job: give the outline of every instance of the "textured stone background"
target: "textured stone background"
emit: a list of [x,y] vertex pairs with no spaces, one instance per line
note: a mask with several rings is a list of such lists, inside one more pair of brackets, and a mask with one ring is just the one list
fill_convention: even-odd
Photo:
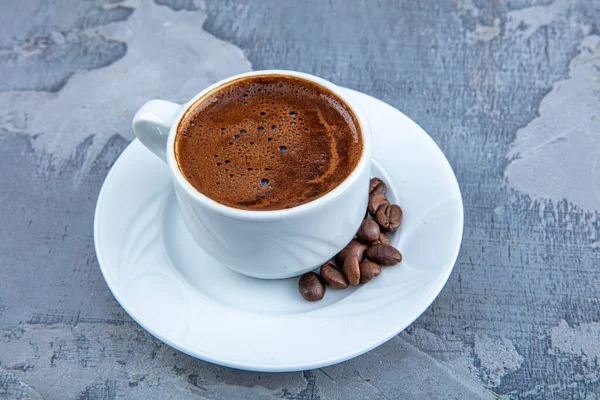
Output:
[[[171,398],[209,399],[490,398],[599,398],[600,389],[600,59],[599,0],[409,1],[230,1],[226,0],[76,1],[7,0],[0,11],[0,343],[0,399],[148,399]],[[190,358],[160,343],[132,321],[116,303],[101,277],[93,249],[92,226],[95,201],[106,172],[133,136],[129,125],[134,112],[148,98],[184,101],[208,84],[240,71],[281,67],[308,72],[378,97],[398,108],[422,126],[442,148],[456,172],[463,192],[466,215],[464,241],[456,268],[438,299],[409,329],[368,354],[336,366],[301,373],[263,374],[231,370]]]

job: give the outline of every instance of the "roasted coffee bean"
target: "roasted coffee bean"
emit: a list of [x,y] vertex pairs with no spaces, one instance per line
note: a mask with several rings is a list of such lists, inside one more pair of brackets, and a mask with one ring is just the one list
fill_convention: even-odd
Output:
[[399,227],[402,222],[403,218],[403,214],[401,209],[398,205],[394,204],[388,204],[378,207],[375,218],[380,226],[382,231],[389,232],[395,232]]
[[359,262],[362,262],[364,258],[364,253],[368,247],[362,243],[355,239],[353,239],[348,245],[337,254],[335,259],[338,265],[343,265],[344,261],[349,255],[353,254],[357,255]]
[[357,233],[357,236],[360,241],[366,244],[369,244],[379,239],[380,232],[380,228],[377,222],[373,220],[367,219],[362,222],[362,223]]
[[370,281],[376,277],[381,273],[381,268],[378,264],[371,262],[366,261],[359,264],[360,274],[360,283],[366,283]]
[[382,232],[381,231],[378,240],[379,243],[376,244],[384,244],[388,245],[390,244],[390,240],[388,235],[386,233]]
[[321,267],[320,272],[322,278],[326,284],[334,288],[340,290],[348,288],[348,282],[343,272],[339,270],[336,264],[332,261],[329,261]]
[[368,204],[368,211],[375,219],[377,211],[382,205],[386,205],[389,204],[389,203],[385,195],[386,194],[376,194],[372,196],[370,196]]
[[319,276],[312,272],[310,272],[305,274],[300,278],[299,283],[299,289],[300,293],[305,300],[313,302],[321,300],[324,296],[326,289]]
[[389,245],[383,244],[376,244],[378,245],[373,245],[368,248],[365,254],[368,259],[380,265],[389,266],[394,265],[402,261],[402,256],[400,252],[395,248]]
[[346,277],[350,285],[358,285],[360,281],[360,270],[358,257],[354,254],[347,257],[344,262],[343,266],[343,270]]
[[370,187],[369,194],[370,196],[378,194],[385,194],[387,191],[387,187],[386,185],[381,179],[377,178],[372,178],[370,181]]

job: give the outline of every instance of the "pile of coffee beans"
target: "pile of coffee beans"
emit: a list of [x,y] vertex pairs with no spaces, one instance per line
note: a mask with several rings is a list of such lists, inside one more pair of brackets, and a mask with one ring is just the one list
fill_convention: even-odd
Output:
[[351,285],[370,282],[381,273],[381,266],[391,266],[401,262],[402,256],[400,252],[390,244],[389,233],[393,233],[400,227],[403,217],[402,209],[397,204],[390,204],[386,196],[387,190],[386,184],[380,178],[373,178],[370,182],[368,209],[364,219],[354,239],[331,260],[322,265],[319,274],[312,272],[304,274],[299,281],[299,291],[304,299],[312,302],[321,300],[324,296],[327,286],[340,290],[346,289]]

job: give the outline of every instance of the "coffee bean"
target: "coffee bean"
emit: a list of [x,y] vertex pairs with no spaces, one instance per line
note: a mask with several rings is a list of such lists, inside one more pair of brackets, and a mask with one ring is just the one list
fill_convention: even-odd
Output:
[[312,272],[310,272],[305,274],[300,278],[299,283],[299,289],[300,293],[305,300],[313,302],[321,300],[324,296],[326,289],[319,276]]
[[376,195],[370,196],[368,204],[368,211],[375,219],[377,210],[383,205],[385,205],[389,204],[389,203],[385,195],[386,194],[374,194]]
[[398,205],[394,204],[390,205],[388,204],[380,206],[377,210],[375,218],[380,226],[382,231],[389,232],[395,232],[399,227],[402,222],[403,218],[403,214],[401,209]]
[[348,288],[348,282],[346,278],[342,272],[338,268],[336,264],[332,261],[329,261],[321,267],[320,272],[322,278],[326,284],[336,289],[341,290]]
[[359,262],[362,262],[364,258],[364,253],[368,247],[355,239],[353,239],[348,245],[337,254],[335,259],[338,265],[343,265],[344,261],[349,255],[353,254],[357,255]]
[[360,281],[360,270],[358,257],[354,254],[347,257],[344,262],[343,266],[343,270],[346,277],[350,285],[358,285]]
[[362,223],[357,233],[357,236],[359,240],[366,244],[370,244],[379,238],[380,232],[380,228],[377,222],[373,220],[367,219],[362,222]]
[[390,239],[389,237],[386,233],[382,232],[381,231],[378,239],[379,243],[378,244],[380,243],[388,245],[390,244]]
[[367,262],[360,263],[359,267],[360,271],[360,283],[366,283],[370,281],[376,277],[381,273],[381,268],[378,264],[371,262],[365,261]]
[[370,181],[370,187],[369,194],[370,196],[378,194],[385,194],[387,191],[387,187],[386,185],[381,179],[377,178],[372,178]]
[[365,254],[368,259],[380,265],[389,266],[394,265],[402,261],[402,256],[400,252],[392,246],[384,244],[376,244],[378,245],[373,245],[368,248]]

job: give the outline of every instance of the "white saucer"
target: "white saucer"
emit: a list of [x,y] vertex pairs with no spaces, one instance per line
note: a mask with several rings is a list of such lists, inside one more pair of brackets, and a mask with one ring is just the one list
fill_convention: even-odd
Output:
[[400,204],[404,212],[403,226],[391,239],[404,255],[403,262],[397,266],[384,268],[380,276],[368,284],[342,291],[328,288],[324,300],[314,303],[304,302],[297,289],[297,278],[282,280],[261,280],[240,275],[208,257],[187,233],[177,206],[166,165],[136,140],[129,145],[113,166],[100,192],[95,215],[94,236],[97,255],[104,278],[115,297],[132,318],[157,338],[175,348],[197,358],[235,368],[258,371],[296,371],[328,366],[360,355],[390,339],[422,314],[440,292],[451,272],[459,251],[463,227],[463,206],[458,184],[449,163],[431,138],[415,123],[399,111],[380,101],[359,92],[351,91],[366,112],[372,126],[374,139],[374,162],[372,175],[383,178],[388,184],[391,200]]

